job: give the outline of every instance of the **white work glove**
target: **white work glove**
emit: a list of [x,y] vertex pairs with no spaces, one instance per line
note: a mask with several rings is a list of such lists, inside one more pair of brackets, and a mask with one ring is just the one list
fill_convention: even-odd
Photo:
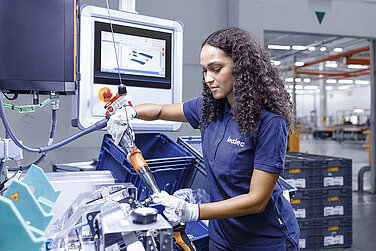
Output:
[[154,194],[152,196],[153,202],[160,204],[165,206],[164,214],[169,221],[178,221],[182,222],[193,221],[198,221],[200,216],[199,204],[195,204],[189,203],[177,197],[170,195],[165,191],[161,191],[160,193]]
[[130,134],[131,134],[132,140],[134,140],[134,133],[131,124],[131,120],[136,117],[137,113],[135,109],[131,106],[129,105],[125,105],[127,106],[123,107],[115,112],[110,118],[107,122],[107,130],[111,135],[115,142],[115,144],[119,144],[120,141],[125,131],[128,129]]

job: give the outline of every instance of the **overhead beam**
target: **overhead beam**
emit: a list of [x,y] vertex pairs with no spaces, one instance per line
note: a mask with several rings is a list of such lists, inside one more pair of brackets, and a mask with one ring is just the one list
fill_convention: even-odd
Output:
[[[366,51],[369,51],[370,47],[369,45],[367,46],[366,46],[351,50],[333,55],[316,60],[309,62],[303,64],[305,65],[300,66],[296,66],[296,70],[301,68],[317,64],[322,62],[329,61],[340,58],[345,57],[358,53]],[[293,70],[292,69],[292,67],[287,67],[289,68],[285,68],[281,69],[282,72],[289,71]]]
[[298,74],[315,75],[335,76],[343,75],[347,75],[356,74],[362,72],[369,71],[369,68],[363,68],[365,69],[360,69],[352,71],[345,71],[347,72],[341,71],[326,71],[308,70],[301,70],[297,71]]
[[[328,75],[320,77],[315,78],[311,78],[311,81],[323,79],[337,79],[335,80],[343,79],[351,77],[354,77],[364,75],[369,75],[370,73],[370,71],[365,71],[363,72],[354,73],[351,75],[346,75],[340,74],[342,75],[334,75],[330,76]],[[366,69],[364,70],[368,70],[370,69]]]
[[364,65],[370,65],[370,57],[347,57],[346,60],[346,64]]

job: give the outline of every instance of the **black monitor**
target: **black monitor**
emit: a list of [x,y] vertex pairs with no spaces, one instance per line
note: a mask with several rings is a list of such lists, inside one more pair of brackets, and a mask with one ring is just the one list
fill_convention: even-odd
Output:
[[[127,26],[113,24],[113,33],[112,35],[110,23],[95,22],[94,83],[119,85],[119,74],[121,74],[121,78],[125,81],[127,86],[148,87],[167,89],[171,89],[171,49],[171,33],[151,30]],[[113,41],[115,41],[117,56],[114,52],[114,45]]]

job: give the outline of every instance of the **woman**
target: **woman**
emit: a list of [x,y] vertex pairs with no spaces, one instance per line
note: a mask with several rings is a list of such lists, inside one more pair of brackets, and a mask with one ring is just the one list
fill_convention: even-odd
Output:
[[[282,189],[278,182],[278,177],[283,171],[288,132],[293,130],[294,120],[290,98],[278,70],[271,62],[270,54],[247,32],[238,28],[226,28],[213,33],[203,42],[200,56],[203,73],[203,96],[180,104],[163,105],[147,104],[136,106],[134,111],[128,106],[128,113],[137,114],[137,118],[148,120],[160,119],[176,121],[189,122],[193,128],[199,128],[202,136],[203,155],[210,189],[211,202],[198,205],[191,204],[164,192],[153,196],[153,200],[165,206],[165,216],[171,220],[190,221],[209,219],[210,250],[297,250],[299,234],[299,229],[291,204],[282,196]],[[111,127],[118,122],[115,115],[110,121]]]

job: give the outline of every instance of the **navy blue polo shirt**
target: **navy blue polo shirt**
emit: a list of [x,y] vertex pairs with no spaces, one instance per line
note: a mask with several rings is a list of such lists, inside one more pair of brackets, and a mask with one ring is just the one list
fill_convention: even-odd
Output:
[[[261,117],[257,124],[258,134],[254,137],[253,132],[249,132],[245,138],[241,133],[233,118],[233,114],[225,98],[222,109],[223,119],[218,118],[211,122],[201,135],[203,155],[210,191],[211,202],[222,201],[249,192],[250,185],[253,169],[257,169],[279,174],[283,172],[284,162],[287,145],[287,137],[288,133],[285,119],[281,116],[267,111],[263,112]],[[209,236],[216,242],[228,247],[232,250],[286,250],[286,238],[296,247],[298,243],[299,229],[296,218],[290,203],[282,194],[283,190],[278,182],[263,213],[225,219],[209,220]],[[185,102],[183,106],[185,116],[192,127],[197,129],[202,113],[202,96]]]

